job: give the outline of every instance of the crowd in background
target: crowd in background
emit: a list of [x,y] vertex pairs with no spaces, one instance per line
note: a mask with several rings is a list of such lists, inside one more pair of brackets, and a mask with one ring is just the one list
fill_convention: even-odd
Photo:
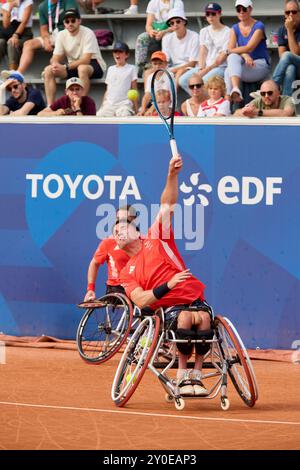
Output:
[[[190,30],[182,0],[150,0],[147,7],[145,31],[137,37],[135,48],[135,64],[130,64],[130,49],[126,43],[116,40],[112,52],[114,65],[107,67],[94,31],[82,24],[81,12],[94,12],[104,0],[45,0],[40,3],[38,11],[40,26],[39,36],[34,36],[32,31],[33,13],[33,0],[2,1],[2,26],[0,30],[0,60],[7,56],[8,70],[2,70],[0,114],[49,116],[56,115],[96,115],[104,117],[154,116],[156,112],[152,104],[150,85],[153,74],[158,69],[169,69],[176,88],[187,97],[175,114],[196,117],[214,117],[234,115],[251,118],[258,117],[292,116],[296,115],[294,94],[297,81],[300,76],[300,8],[297,0],[285,0],[284,5],[284,22],[278,32],[278,62],[272,74],[264,23],[253,17],[253,2],[249,0],[237,0],[233,3],[238,20],[231,29],[222,22],[222,5],[212,2],[207,4],[204,12],[207,25],[198,32]],[[38,49],[50,54],[49,64],[41,72],[44,82],[45,97],[41,91],[26,84],[26,74],[34,62]],[[162,73],[156,76],[157,103],[167,109],[170,98],[170,88]],[[98,79],[105,77],[106,89],[102,103],[96,103],[89,95],[91,79]],[[131,0],[123,14],[129,15],[138,13],[138,0]],[[64,95],[56,99],[56,79],[66,82]],[[139,98],[138,92],[138,77],[143,77],[144,89]]]

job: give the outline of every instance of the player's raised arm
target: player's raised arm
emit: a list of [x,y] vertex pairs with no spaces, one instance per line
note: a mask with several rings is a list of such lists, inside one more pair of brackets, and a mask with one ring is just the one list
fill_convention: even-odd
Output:
[[183,164],[182,159],[180,155],[176,156],[178,157],[174,157],[170,160],[168,173],[166,183],[163,191],[161,197],[161,206],[159,214],[159,219],[164,221],[167,220],[168,216],[171,216],[174,210],[174,206],[177,202],[178,196],[178,175],[181,170]]

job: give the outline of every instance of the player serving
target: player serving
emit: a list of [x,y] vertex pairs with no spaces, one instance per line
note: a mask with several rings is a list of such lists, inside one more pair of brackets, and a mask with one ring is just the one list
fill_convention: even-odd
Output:
[[[168,174],[165,187],[161,196],[161,206],[157,217],[145,238],[141,239],[134,222],[128,223],[127,219],[119,221],[115,233],[115,238],[119,247],[127,253],[130,259],[120,274],[120,281],[124,288],[128,297],[140,308],[149,307],[153,310],[159,307],[182,306],[177,323],[177,338],[185,339],[192,331],[210,330],[210,316],[203,308],[205,286],[188,271],[175,244],[172,222],[173,209],[178,197],[178,175],[182,167],[182,158],[178,156],[170,160]],[[187,371],[187,362],[192,350],[192,345],[178,343],[179,357],[179,368],[177,374],[177,379],[181,395],[191,395],[204,396],[209,394],[201,381],[201,373],[203,358],[209,347],[197,343],[194,370]],[[187,311],[183,307],[192,305],[200,308],[195,311]]]

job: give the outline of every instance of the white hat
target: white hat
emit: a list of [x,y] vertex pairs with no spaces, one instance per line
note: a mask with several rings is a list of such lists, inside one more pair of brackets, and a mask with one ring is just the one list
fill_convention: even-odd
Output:
[[169,25],[170,20],[174,18],[180,18],[184,20],[187,24],[187,18],[186,18],[183,10],[181,9],[175,8],[170,10],[168,16],[166,20],[166,23]]
[[251,7],[253,7],[253,2],[250,0],[236,0],[235,5],[235,7],[240,6],[242,6],[246,8]]
[[73,77],[69,78],[66,82],[66,89],[70,88],[73,85],[78,85],[82,87],[83,89],[84,85],[83,87],[83,82],[77,77]]

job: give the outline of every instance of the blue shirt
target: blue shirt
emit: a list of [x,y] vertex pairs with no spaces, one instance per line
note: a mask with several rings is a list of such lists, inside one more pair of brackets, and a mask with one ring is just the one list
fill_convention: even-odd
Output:
[[28,102],[34,103],[35,106],[32,109],[28,114],[29,115],[36,115],[42,110],[46,107],[45,104],[44,99],[40,91],[34,88],[30,88],[28,89],[27,90],[27,98],[25,102],[21,103],[20,103],[13,97],[8,98],[5,104],[9,109],[11,111],[16,111],[23,107],[24,104]]
[[270,61],[266,43],[266,39],[265,28],[264,24],[260,21],[256,21],[253,26],[248,36],[247,37],[243,36],[241,32],[238,24],[232,25],[237,39],[237,43],[238,47],[242,47],[247,45],[251,39],[253,35],[256,30],[262,30],[264,37],[261,41],[253,51],[249,53],[253,60],[261,59],[265,59],[268,64]]
[[[289,48],[287,30],[285,26],[281,26],[278,30],[278,46],[282,46],[286,47],[287,50],[289,50]],[[296,30],[294,34],[297,42],[300,43],[300,28]]]

